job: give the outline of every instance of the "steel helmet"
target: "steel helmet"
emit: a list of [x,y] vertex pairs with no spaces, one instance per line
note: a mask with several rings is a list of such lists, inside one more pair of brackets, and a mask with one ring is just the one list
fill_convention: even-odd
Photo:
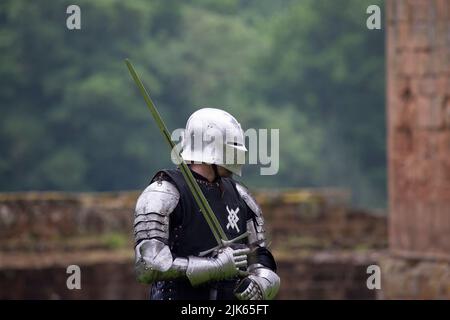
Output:
[[202,108],[193,113],[188,120],[184,132],[182,143],[182,150],[181,154],[184,160],[188,163],[201,163],[214,164],[223,167],[240,176],[242,171],[242,166],[245,161],[245,153],[247,150],[244,144],[245,142],[243,130],[237,120],[229,113],[220,109],[210,108]]

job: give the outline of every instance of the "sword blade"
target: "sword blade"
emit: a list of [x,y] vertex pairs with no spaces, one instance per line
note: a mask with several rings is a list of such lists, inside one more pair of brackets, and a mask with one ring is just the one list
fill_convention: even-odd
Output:
[[181,156],[180,151],[175,143],[171,140],[171,136],[163,120],[139,77],[129,59],[125,59],[125,62],[132,77],[143,97],[153,117],[171,150],[174,150],[173,154],[175,155],[177,162],[181,164],[179,167],[188,186],[193,196],[212,232],[218,244],[222,246],[224,241],[228,241],[227,237],[222,228],[213,211],[186,163]]

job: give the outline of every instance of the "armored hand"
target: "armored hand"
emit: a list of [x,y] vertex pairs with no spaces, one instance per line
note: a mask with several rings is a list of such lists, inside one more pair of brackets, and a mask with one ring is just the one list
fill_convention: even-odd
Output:
[[242,280],[235,290],[235,295],[238,299],[243,300],[270,300],[274,298],[278,291],[280,284],[280,279],[276,273],[269,269],[259,264],[254,264],[256,265],[251,265],[249,269],[250,275]]
[[193,286],[196,286],[205,282],[223,280],[243,273],[238,269],[247,267],[247,254],[251,251],[247,248],[241,249],[234,249],[228,246],[227,248],[221,249],[215,258],[202,258],[191,256],[188,259],[188,265],[186,275]]

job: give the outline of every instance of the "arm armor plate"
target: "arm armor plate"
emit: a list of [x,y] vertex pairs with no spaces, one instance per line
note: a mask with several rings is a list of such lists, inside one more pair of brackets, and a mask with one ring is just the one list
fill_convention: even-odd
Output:
[[134,230],[135,239],[136,243],[135,252],[136,261],[135,266],[136,274],[139,281],[145,283],[151,283],[157,280],[171,279],[183,276],[187,268],[187,259],[179,258],[173,260],[171,252],[167,244],[169,237],[169,216],[178,204],[180,196],[178,191],[169,181],[155,181],[148,186],[140,196],[137,202],[135,211]]
[[[191,256],[187,258],[178,258],[174,260],[168,244],[169,234],[169,215],[177,206],[180,196],[178,191],[169,181],[156,181],[147,188],[138,199],[135,212],[135,221],[134,226],[136,245],[135,251],[136,259],[135,269],[138,280],[144,283],[152,283],[158,280],[164,280],[187,277],[193,286],[212,280],[221,280],[237,274],[237,262],[235,254],[240,255],[231,248],[227,248],[215,258],[202,258]],[[238,261],[247,265],[246,258]]]
[[250,246],[258,245],[262,247],[266,247],[266,241],[264,225],[264,221],[261,209],[253,197],[248,190],[240,184],[236,183],[236,187],[238,192],[247,205],[251,210],[254,214],[254,218],[247,221],[247,231],[249,232],[249,236],[248,240]]
[[264,265],[257,262],[250,265],[248,270],[250,274],[249,278],[253,280],[258,286],[262,295],[261,299],[268,300],[274,299],[280,287],[280,279],[276,272],[276,263],[271,253],[266,248],[266,239],[264,225],[264,221],[261,209],[253,197],[248,190],[248,189],[239,184],[235,184],[240,195],[250,209],[254,214],[254,218],[247,221],[247,230],[249,233],[249,246],[258,247],[257,252],[262,250],[264,252],[259,252],[259,261],[263,261]]

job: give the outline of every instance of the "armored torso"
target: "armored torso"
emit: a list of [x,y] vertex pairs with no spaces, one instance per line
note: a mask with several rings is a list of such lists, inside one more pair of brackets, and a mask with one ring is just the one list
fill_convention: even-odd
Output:
[[[187,257],[190,255],[197,255],[202,252],[218,245],[210,229],[183,178],[182,173],[178,170],[165,170],[159,172],[154,179],[167,179],[175,185],[180,193],[180,200],[177,206],[170,216],[170,224],[169,246],[174,257]],[[232,239],[246,232],[246,221],[251,218],[252,213],[248,211],[247,206],[240,196],[232,179],[226,178],[221,178],[221,185],[217,182],[210,182],[198,174],[192,172],[228,238]],[[241,243],[245,243],[245,238]]]
[[[168,244],[174,258],[179,257],[198,256],[200,252],[213,248],[217,243],[210,229],[184,180],[181,171],[175,170],[163,170],[157,173],[151,181],[169,181],[178,189],[180,196],[177,206],[170,214]],[[246,222],[253,214],[239,194],[233,180],[228,178],[221,178],[221,183],[208,181],[199,174],[192,172],[228,238],[232,239],[246,232]],[[205,300],[210,299],[211,288],[217,288],[217,299],[234,299],[233,290],[238,280],[237,278],[224,281],[210,283],[194,288],[189,283],[187,279],[180,279],[165,281],[158,281],[152,286],[151,299],[175,300],[196,299]],[[240,243],[246,243],[247,239],[243,239]]]

